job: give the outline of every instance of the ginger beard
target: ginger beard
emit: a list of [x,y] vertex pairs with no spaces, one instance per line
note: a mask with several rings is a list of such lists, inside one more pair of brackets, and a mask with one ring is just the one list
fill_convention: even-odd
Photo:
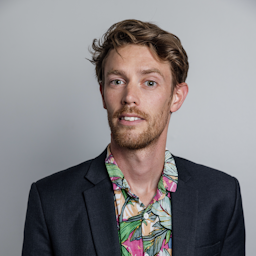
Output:
[[[160,113],[156,116],[152,116],[144,112],[139,110],[135,107],[131,107],[125,106],[118,111],[112,115],[108,110],[108,120],[111,131],[112,139],[121,147],[126,148],[130,150],[135,150],[142,149],[157,141],[160,136],[164,130],[169,120],[170,111],[171,97],[170,100],[167,105],[168,105],[168,109],[162,109]],[[147,128],[142,131],[138,132],[135,131],[137,127],[136,126],[126,126],[122,125],[114,121],[119,118],[123,113],[131,113],[136,114],[143,118],[147,124]]]

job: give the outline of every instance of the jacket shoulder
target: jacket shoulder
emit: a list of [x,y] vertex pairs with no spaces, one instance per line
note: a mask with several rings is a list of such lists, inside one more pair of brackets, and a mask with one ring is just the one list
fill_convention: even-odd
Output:
[[92,178],[90,181],[90,177],[101,177],[106,178],[106,173],[104,161],[106,154],[106,149],[100,155],[93,159],[91,159],[62,171],[60,171],[37,181],[34,183],[39,193],[42,197],[46,197],[50,200],[57,197],[62,198],[71,198],[76,194],[81,194],[81,192],[86,190],[94,186]]
[[222,171],[200,164],[198,164],[180,157],[174,157],[178,172],[179,178],[186,180],[187,179],[189,184],[196,186],[198,190],[209,191],[220,191],[225,192],[237,190],[238,182],[236,178]]
[[93,159],[84,162],[77,165],[71,167],[65,170],[60,171],[48,176],[41,179],[34,183],[38,191],[42,198],[46,196],[48,198],[57,197],[55,196],[63,197],[68,194],[70,195],[76,191],[77,192],[84,190],[92,186],[85,178],[85,176],[89,169]]
[[76,165],[60,171],[56,172],[37,181],[36,182],[37,185],[42,185],[45,183],[49,183],[57,181],[63,181],[72,179],[77,178],[80,176],[84,176],[87,172],[90,166],[93,159],[91,159]]

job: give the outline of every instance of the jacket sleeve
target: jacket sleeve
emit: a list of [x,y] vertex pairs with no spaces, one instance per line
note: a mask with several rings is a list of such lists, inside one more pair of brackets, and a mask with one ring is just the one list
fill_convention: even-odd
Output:
[[243,213],[241,197],[239,185],[238,181],[235,179],[236,186],[235,197],[235,202],[233,212],[227,231],[221,252],[220,256],[244,256],[245,254],[245,230]]
[[25,222],[24,237],[22,253],[22,256],[52,256],[53,254],[51,247],[49,235],[42,206],[39,193],[38,192],[37,187],[35,183],[33,183],[30,190],[27,211],[26,218]]

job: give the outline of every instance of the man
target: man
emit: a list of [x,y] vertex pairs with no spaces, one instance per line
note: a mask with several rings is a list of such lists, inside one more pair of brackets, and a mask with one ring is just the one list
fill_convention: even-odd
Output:
[[166,256],[170,255],[179,256],[245,256],[244,247],[245,234],[241,199],[238,183],[236,179],[226,174],[172,155],[166,148],[167,131],[171,114],[179,109],[184,101],[188,92],[188,87],[185,82],[188,69],[187,55],[178,38],[153,24],[134,20],[126,20],[113,25],[104,36],[103,41],[94,40],[92,61],[95,65],[104,107],[107,111],[111,134],[111,142],[100,156],[64,171],[49,176],[33,184],[30,193],[25,228],[23,256],[41,256],[101,255]]

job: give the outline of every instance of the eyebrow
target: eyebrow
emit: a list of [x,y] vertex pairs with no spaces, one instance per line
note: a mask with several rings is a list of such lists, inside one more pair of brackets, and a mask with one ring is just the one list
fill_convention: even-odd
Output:
[[113,75],[118,75],[125,76],[125,72],[118,70],[111,70],[107,72],[106,76]]
[[[160,71],[160,70],[153,68],[152,69],[148,69],[142,70],[139,72],[142,74],[146,74],[157,73],[165,80],[164,76],[163,75]],[[125,72],[124,72],[120,70],[110,70],[112,71],[108,71],[106,75],[106,76],[113,75],[117,75],[126,76]]]
[[160,71],[160,70],[153,68],[154,69],[150,69],[142,70],[141,72],[142,74],[146,74],[157,73],[165,80],[165,79],[163,75]]

